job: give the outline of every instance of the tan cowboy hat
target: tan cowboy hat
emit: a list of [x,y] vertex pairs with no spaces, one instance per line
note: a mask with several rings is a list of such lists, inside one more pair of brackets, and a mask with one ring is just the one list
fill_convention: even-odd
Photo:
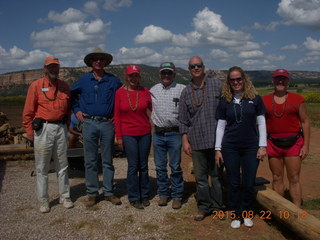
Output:
[[84,61],[87,66],[91,67],[91,63],[94,58],[100,56],[98,57],[103,57],[106,61],[106,62],[105,66],[109,65],[112,61],[113,60],[113,56],[110,54],[103,52],[103,50],[99,48],[94,48],[93,51],[85,56]]

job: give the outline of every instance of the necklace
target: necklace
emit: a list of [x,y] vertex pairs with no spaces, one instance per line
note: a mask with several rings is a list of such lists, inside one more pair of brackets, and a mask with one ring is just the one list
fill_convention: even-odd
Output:
[[285,111],[286,104],[288,95],[287,93],[285,96],[285,101],[284,101],[281,113],[279,114],[276,113],[275,104],[274,96],[273,94],[272,103],[272,107],[273,113],[275,117],[280,118],[282,117]]
[[136,103],[134,108],[132,105],[132,101],[131,103],[130,95],[128,90],[128,86],[126,89],[126,91],[129,104],[130,107],[133,112],[134,112],[136,111],[138,107],[139,95],[138,91],[136,91]]
[[200,87],[202,90],[200,102],[198,103],[195,95],[195,91],[193,86],[191,87],[192,89],[192,96],[193,104],[197,106],[198,107],[202,105],[204,98],[204,94],[205,86],[203,81]]
[[[241,102],[238,103],[240,104],[233,103],[233,107],[235,116],[236,123],[241,123],[243,119],[243,108]],[[240,109],[240,113],[239,120],[237,114],[236,105],[239,105]]]
[[[56,99],[58,88],[58,82],[56,82],[56,88],[54,93],[54,97],[52,98],[50,98],[47,96],[45,91],[42,91],[46,98],[50,101],[55,101]],[[44,90],[44,82],[43,80],[42,87]]]

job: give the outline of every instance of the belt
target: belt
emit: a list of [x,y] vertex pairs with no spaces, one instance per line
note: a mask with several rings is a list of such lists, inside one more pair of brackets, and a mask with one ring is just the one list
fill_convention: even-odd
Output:
[[110,117],[106,117],[96,116],[85,115],[82,117],[89,119],[99,121],[106,121],[110,120]]
[[176,126],[172,127],[159,127],[155,125],[155,132],[159,134],[162,134],[168,132],[179,132],[179,127]]
[[53,124],[63,124],[67,123],[67,119],[65,116],[63,119],[54,121],[49,121],[45,120],[45,122]]

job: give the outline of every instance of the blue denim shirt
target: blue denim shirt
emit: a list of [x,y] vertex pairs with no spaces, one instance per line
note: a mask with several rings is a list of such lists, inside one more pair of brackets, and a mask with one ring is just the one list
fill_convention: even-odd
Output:
[[116,90],[122,86],[122,84],[119,78],[111,74],[105,72],[102,79],[99,81],[95,78],[92,72],[89,72],[79,78],[71,89],[72,103],[72,108],[74,113],[80,111],[88,115],[92,116],[111,117],[114,111],[114,104],[115,94]]

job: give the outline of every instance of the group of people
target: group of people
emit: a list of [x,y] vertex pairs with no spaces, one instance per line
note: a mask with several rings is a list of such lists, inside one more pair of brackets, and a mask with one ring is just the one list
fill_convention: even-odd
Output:
[[[78,79],[72,88],[58,78],[60,64],[58,59],[52,56],[46,58],[44,66],[45,76],[33,82],[29,88],[23,113],[23,123],[26,128],[28,139],[34,141],[35,159],[37,178],[37,192],[41,212],[50,212],[48,192],[48,173],[50,160],[54,159],[59,183],[60,202],[66,208],[72,208],[68,178],[67,141],[71,112],[75,114],[77,121],[82,122],[82,135],[84,151],[87,199],[85,203],[88,208],[99,202],[98,154],[100,150],[103,172],[102,191],[105,200],[119,206],[122,200],[114,194],[114,169],[112,157],[114,140],[119,148],[125,151],[128,163],[126,183],[129,203],[136,209],[143,209],[150,205],[150,188],[148,168],[148,157],[152,143],[156,170],[157,192],[159,197],[158,206],[166,206],[171,199],[173,209],[180,209],[182,205],[184,186],[183,174],[181,166],[181,149],[192,158],[196,187],[197,212],[193,219],[199,222],[214,211],[232,211],[233,215],[231,228],[239,228],[243,222],[246,227],[253,227],[253,220],[243,213],[252,210],[256,174],[259,163],[267,154],[273,178],[273,190],[284,196],[284,167],[286,167],[290,193],[293,202],[300,208],[302,195],[299,179],[301,162],[309,153],[310,125],[303,97],[287,91],[290,79],[288,71],[284,69],[275,69],[272,80],[275,92],[261,98],[257,93],[251,81],[240,67],[235,66],[229,69],[226,80],[222,82],[215,77],[214,70],[205,71],[204,61],[198,56],[191,57],[188,63],[191,80],[187,86],[175,82],[176,70],[173,62],[165,62],[160,65],[159,72],[160,82],[149,90],[141,85],[142,74],[139,65],[129,65],[126,69],[123,84],[118,77],[106,72],[104,68],[112,62],[113,56],[96,48],[92,53],[85,56],[84,63],[93,69]],[[223,190],[223,176],[224,166],[227,174],[228,203],[224,203]],[[168,177],[167,164],[171,169]],[[154,126],[153,134],[150,117]]]

